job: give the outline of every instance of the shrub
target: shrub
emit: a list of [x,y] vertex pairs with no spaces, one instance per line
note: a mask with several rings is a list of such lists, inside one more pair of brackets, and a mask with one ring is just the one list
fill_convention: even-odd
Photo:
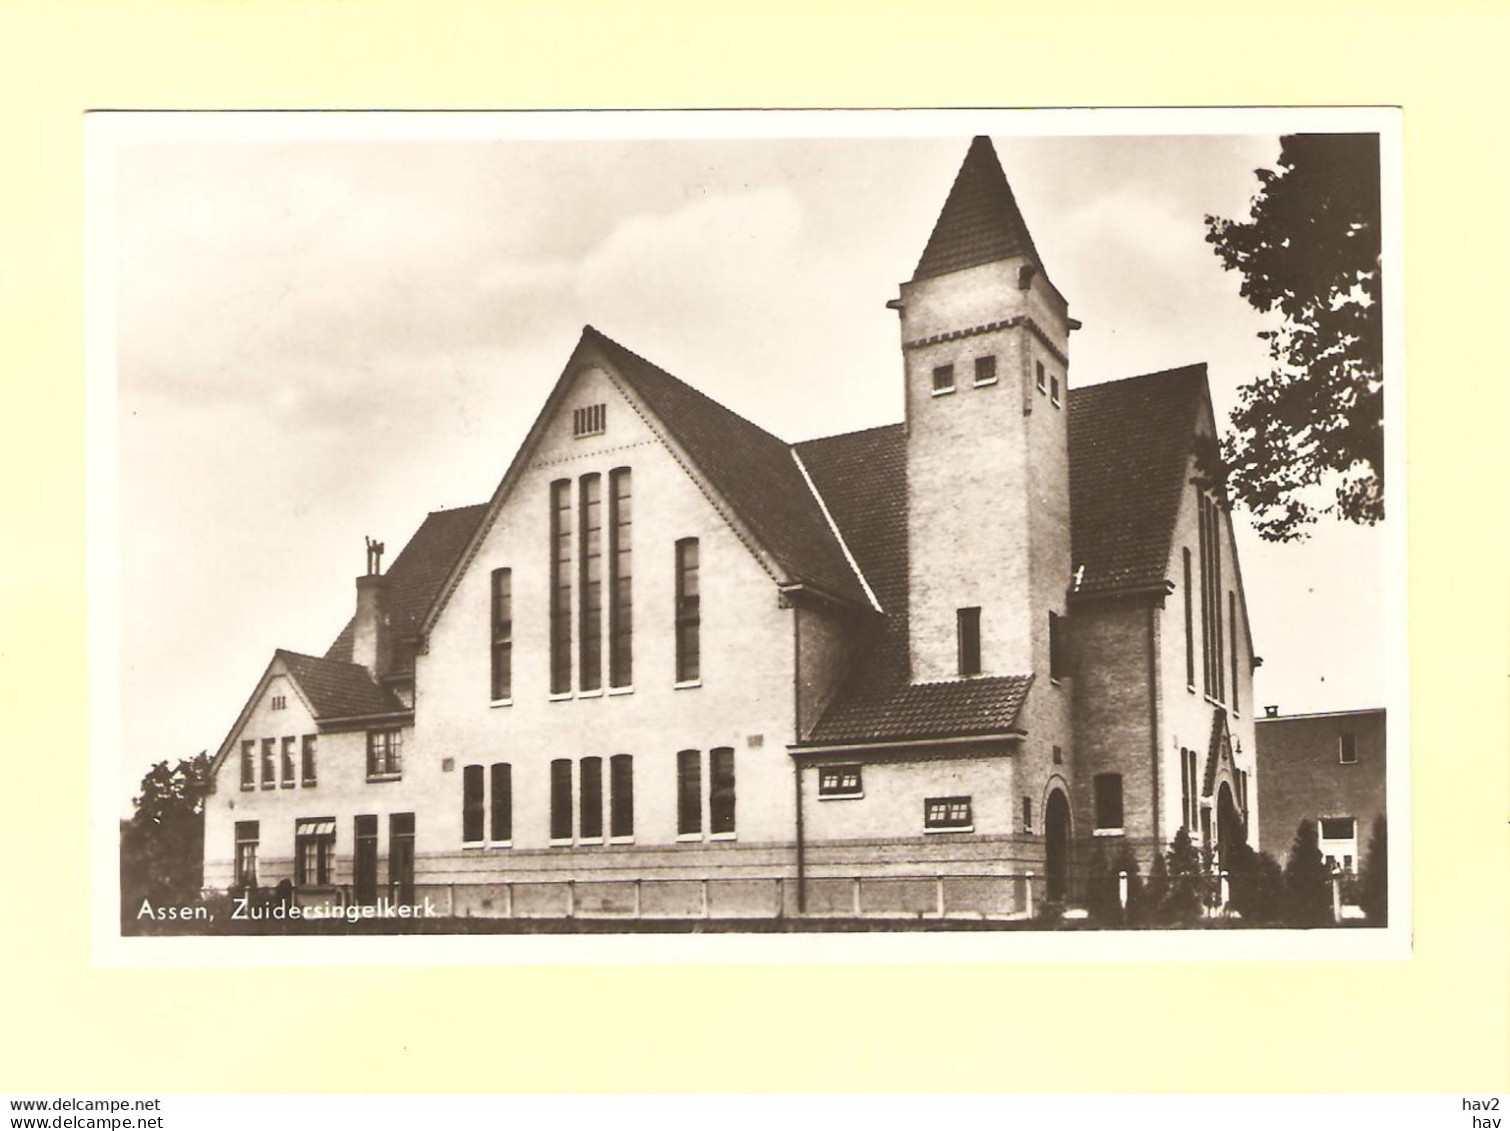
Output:
[[1199,852],[1191,842],[1188,830],[1183,827],[1177,832],[1167,855],[1168,893],[1164,903],[1164,916],[1172,922],[1190,922],[1199,918],[1203,910],[1206,878],[1202,866]]
[[1273,923],[1281,917],[1283,906],[1284,884],[1282,867],[1270,854],[1258,852],[1244,842],[1230,850],[1226,869],[1229,874],[1229,891],[1232,908],[1247,922],[1257,924]]
[[1386,926],[1388,917],[1388,872],[1387,823],[1384,815],[1380,814],[1374,819],[1367,854],[1364,859],[1360,881],[1360,904],[1370,925]]
[[1301,820],[1284,871],[1284,919],[1287,925],[1294,927],[1319,927],[1333,924],[1331,877],[1319,849],[1316,822],[1309,820]]

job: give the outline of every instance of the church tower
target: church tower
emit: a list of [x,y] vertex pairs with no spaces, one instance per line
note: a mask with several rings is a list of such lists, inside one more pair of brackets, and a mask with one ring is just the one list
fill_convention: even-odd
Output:
[[890,305],[899,311],[905,373],[911,674],[913,683],[1035,673],[1030,714],[1039,715],[1039,735],[1057,735],[1068,726],[1068,709],[1045,701],[1048,686],[1062,678],[1050,623],[1063,616],[1071,572],[1067,436],[1068,334],[1077,326],[1042,263],[992,144],[987,137],[974,138],[911,280]]

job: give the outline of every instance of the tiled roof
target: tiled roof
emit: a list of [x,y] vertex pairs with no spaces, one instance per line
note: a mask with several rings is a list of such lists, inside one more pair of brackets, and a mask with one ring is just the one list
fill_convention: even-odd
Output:
[[[387,573],[388,581],[386,596],[395,646],[393,675],[412,672],[413,650],[401,643],[416,635],[421,621],[485,512],[486,503],[453,509],[431,512],[394,560]],[[326,659],[349,662],[352,655],[353,622],[349,620],[326,653]]]
[[755,425],[589,326],[583,336],[597,344],[621,376],[627,381],[757,540],[791,578],[860,604],[868,604],[867,597],[794,460],[791,445]]
[[998,677],[979,677],[936,683],[877,686],[857,685],[835,700],[808,738],[811,742],[821,744],[937,738],[1004,733],[1012,729],[1034,678],[1029,674]]
[[980,135],[973,140],[914,273],[913,280],[932,277],[1023,254],[1042,268],[1042,264],[991,141]]
[[908,572],[905,432],[899,424],[801,443],[797,448],[857,563],[874,590],[884,614],[871,639],[863,642],[858,653],[863,657],[805,739],[822,744],[917,739],[1004,732],[1012,728],[1031,682],[1031,676],[992,677],[923,684],[909,683],[908,648]]
[[1170,551],[1181,493],[1187,488],[1185,471],[1192,448],[1197,409],[1205,392],[1205,365],[1197,365],[1071,390],[1069,397],[1069,436],[1072,533],[1072,570],[1081,571],[1075,593],[1111,592],[1164,583],[1168,576]]
[[336,719],[405,711],[405,706],[390,690],[375,682],[366,668],[358,664],[304,655],[279,649],[276,655],[284,661],[292,677],[307,700],[316,718],[320,720]]

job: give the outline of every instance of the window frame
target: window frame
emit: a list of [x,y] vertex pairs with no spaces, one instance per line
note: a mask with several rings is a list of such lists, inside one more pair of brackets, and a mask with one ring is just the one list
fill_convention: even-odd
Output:
[[953,833],[974,833],[973,795],[954,795],[924,798],[924,834]]
[[[1093,776],[1093,812],[1094,836],[1124,835],[1125,830],[1125,800],[1123,774],[1115,772],[1103,772]],[[1114,815],[1117,822],[1112,823],[1104,819]],[[1103,790],[1109,790],[1114,783],[1115,787],[1114,795]],[[1115,814],[1111,812],[1113,799],[1115,803]]]
[[568,846],[573,843],[575,830],[574,791],[572,760],[564,757],[550,760],[550,803],[548,813],[548,840],[550,845],[555,847]]
[[487,812],[486,825],[487,846],[491,848],[513,847],[513,797],[512,764],[508,762],[493,762],[488,767],[486,786]]
[[[295,869],[294,884],[299,887],[332,887],[335,869],[336,817],[295,819],[295,849],[294,853]],[[301,826],[330,823],[330,832],[320,833],[300,832]],[[315,879],[309,877],[306,850],[310,847],[314,848]]]
[[[700,539],[696,537],[678,539],[675,545],[675,624],[674,687],[681,688],[702,686],[701,647],[701,560]],[[693,591],[688,593],[689,580]]]
[[608,478],[606,529],[608,538],[607,593],[608,621],[608,687],[610,693],[631,691],[633,687],[633,516],[632,468],[619,467],[610,470]]
[[257,873],[258,853],[260,842],[260,820],[244,820],[234,822],[234,884],[239,887],[258,887]]
[[1049,624],[1049,650],[1050,682],[1059,686],[1068,674],[1066,660],[1064,653],[1065,642],[1064,637],[1064,622],[1066,618],[1052,609],[1048,612]]
[[261,738],[260,762],[261,776],[260,786],[263,791],[277,789],[277,760],[276,739],[272,738]]
[[280,777],[280,787],[284,789],[293,789],[296,784],[296,769],[295,756],[296,736],[282,736],[280,744],[280,757],[279,761]]
[[986,354],[974,357],[974,387],[979,388],[997,384],[999,379],[997,360],[997,354]]
[[603,638],[605,542],[605,517],[603,475],[591,472],[579,476],[577,496],[577,583],[578,587],[577,654],[577,689],[580,696],[601,695],[603,688],[604,642]]
[[462,783],[463,789],[461,838],[463,847],[481,848],[485,846],[487,829],[486,794],[486,769],[480,762],[464,765],[462,772]]
[[702,754],[700,750],[685,749],[678,751],[676,764],[677,782],[677,839],[681,841],[694,840],[700,841],[704,838],[705,824],[702,808],[703,785]]
[[[935,397],[951,394],[955,392],[957,388],[954,362],[932,366],[932,376],[931,395]],[[941,377],[946,380],[946,384],[940,384]]]
[[[1357,735],[1354,731],[1341,731],[1338,736],[1338,757],[1337,761],[1339,765],[1358,765]],[[1351,750],[1351,757],[1347,756]]]
[[548,597],[550,695],[554,698],[569,698],[573,691],[573,611],[574,589],[573,576],[572,497],[572,482],[569,478],[552,481],[549,491],[550,511],[550,585]]
[[241,739],[240,790],[246,792],[256,791],[257,787],[257,739]]
[[[818,786],[817,795],[820,801],[851,800],[862,799],[864,795],[863,763],[837,763],[818,766]],[[847,786],[844,779],[853,776],[853,786]],[[825,779],[834,778],[832,782]]]
[[956,613],[958,674],[960,678],[971,678],[983,675],[983,658],[981,638],[981,607],[974,606],[957,608]]
[[401,780],[403,771],[402,760],[402,749],[403,743],[401,727],[371,729],[367,731],[366,778],[367,782],[384,782]]
[[1023,828],[1024,834],[1033,835],[1035,831],[1033,819],[1033,811],[1035,807],[1031,796],[1022,794],[1021,801]]
[[737,839],[737,800],[736,751],[730,746],[710,748],[708,755],[708,840],[713,841]]
[[575,842],[580,845],[598,845],[604,843],[605,825],[604,815],[605,799],[603,760],[600,755],[581,757],[577,762],[577,824]]
[[302,788],[315,788],[318,784],[317,755],[317,734],[307,734],[302,736],[300,746],[300,783]]
[[495,706],[512,705],[512,648],[513,640],[512,603],[512,567],[498,567],[490,572],[490,703]]
[[608,837],[611,844],[626,844],[634,842],[633,755],[623,753],[612,755],[609,760],[609,803]]

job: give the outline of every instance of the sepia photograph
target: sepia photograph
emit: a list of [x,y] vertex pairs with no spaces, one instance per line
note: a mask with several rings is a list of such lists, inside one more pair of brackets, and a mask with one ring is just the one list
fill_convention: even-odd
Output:
[[1118,112],[91,115],[89,268],[95,845],[119,883],[96,892],[95,914],[126,940],[241,937],[275,955],[283,936],[326,947],[332,936],[600,936],[600,957],[628,936],[976,936],[1007,949],[1025,937],[1174,956],[1216,938],[1278,956],[1313,943],[1408,954],[1408,822],[1400,418],[1398,117],[1375,111]]

